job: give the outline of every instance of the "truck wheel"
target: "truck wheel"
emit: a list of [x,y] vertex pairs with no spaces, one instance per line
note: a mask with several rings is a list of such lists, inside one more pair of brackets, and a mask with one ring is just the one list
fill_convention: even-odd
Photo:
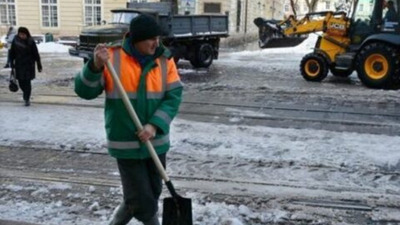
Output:
[[373,43],[364,47],[359,54],[357,58],[356,64],[358,76],[364,85],[371,88],[380,88],[389,89],[397,85],[399,80],[400,72],[400,55],[398,49],[392,46],[382,43]]
[[310,53],[303,57],[300,66],[301,73],[304,79],[308,81],[322,81],[327,76],[328,72],[328,66],[326,61],[324,57],[318,54],[314,53]]
[[333,73],[331,74],[337,77],[341,77],[345,78],[350,76],[353,72],[355,70],[349,69],[351,70],[339,70],[335,69],[333,66],[330,68],[330,72]]
[[214,50],[211,44],[205,43],[201,44],[196,46],[194,58],[191,60],[190,61],[193,67],[197,68],[202,67],[207,68],[212,64],[214,57]]

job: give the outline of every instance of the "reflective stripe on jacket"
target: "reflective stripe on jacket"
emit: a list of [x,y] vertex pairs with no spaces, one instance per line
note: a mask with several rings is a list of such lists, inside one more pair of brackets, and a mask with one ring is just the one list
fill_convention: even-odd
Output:
[[[148,63],[142,68],[139,63],[129,52],[125,47],[109,48],[110,59],[133,106],[140,120],[143,125],[149,123],[157,127],[156,137],[151,141],[159,155],[168,151],[170,146],[169,135],[169,129],[172,119],[176,116],[181,100],[182,91],[183,87],[181,82],[173,59],[168,59],[169,55],[169,51],[161,47],[157,49],[154,60]],[[115,86],[110,73],[106,68],[102,73],[93,73],[90,69],[89,64],[94,62],[90,59],[81,72],[75,79],[75,92],[81,97],[87,99],[94,99],[105,90],[105,124],[108,142],[108,149],[111,156],[118,158],[149,158],[150,156],[144,144],[140,142],[136,134],[137,130],[132,121]]]

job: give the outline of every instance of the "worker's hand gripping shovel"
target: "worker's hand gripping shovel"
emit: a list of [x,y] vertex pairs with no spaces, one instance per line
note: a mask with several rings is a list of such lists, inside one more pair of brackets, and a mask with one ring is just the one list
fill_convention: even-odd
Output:
[[[167,175],[163,166],[159,159],[153,146],[149,140],[144,143],[145,144],[158,170],[168,189],[172,196],[164,199],[163,208],[163,216],[162,225],[193,225],[192,218],[192,214],[191,199],[182,197],[177,194],[174,188],[172,183]],[[138,118],[136,113],[133,108],[125,91],[112,65],[108,59],[106,65],[112,76],[112,78],[116,86],[126,108],[135,125],[139,131],[143,130],[143,127]]]

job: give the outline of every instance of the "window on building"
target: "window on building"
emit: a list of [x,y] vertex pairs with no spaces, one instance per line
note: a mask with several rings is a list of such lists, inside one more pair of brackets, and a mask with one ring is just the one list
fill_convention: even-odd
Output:
[[0,24],[6,25],[8,26],[13,25],[11,26],[16,26],[16,21],[15,4],[15,0],[0,0]]
[[285,12],[289,12],[290,11],[290,7],[287,3],[285,6]]
[[204,3],[204,13],[221,13],[221,3]]
[[58,23],[57,0],[41,0],[41,4],[42,20],[42,26],[45,27],[58,27]]
[[364,11],[364,5],[362,4],[359,5],[359,10],[360,12]]
[[331,1],[327,1],[326,0],[325,5],[326,10],[329,10],[331,6],[329,5],[331,5],[330,2]]
[[84,22],[86,26],[100,25],[101,23],[101,0],[85,0],[84,10],[85,12],[85,18]]

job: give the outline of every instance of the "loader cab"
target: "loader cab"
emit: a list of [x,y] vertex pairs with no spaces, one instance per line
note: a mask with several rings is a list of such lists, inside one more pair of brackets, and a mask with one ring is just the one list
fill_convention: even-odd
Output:
[[349,32],[352,44],[355,45],[361,44],[366,38],[373,34],[380,33],[399,33],[400,25],[399,27],[400,17],[400,0],[358,0],[354,6],[351,20],[351,24]]

